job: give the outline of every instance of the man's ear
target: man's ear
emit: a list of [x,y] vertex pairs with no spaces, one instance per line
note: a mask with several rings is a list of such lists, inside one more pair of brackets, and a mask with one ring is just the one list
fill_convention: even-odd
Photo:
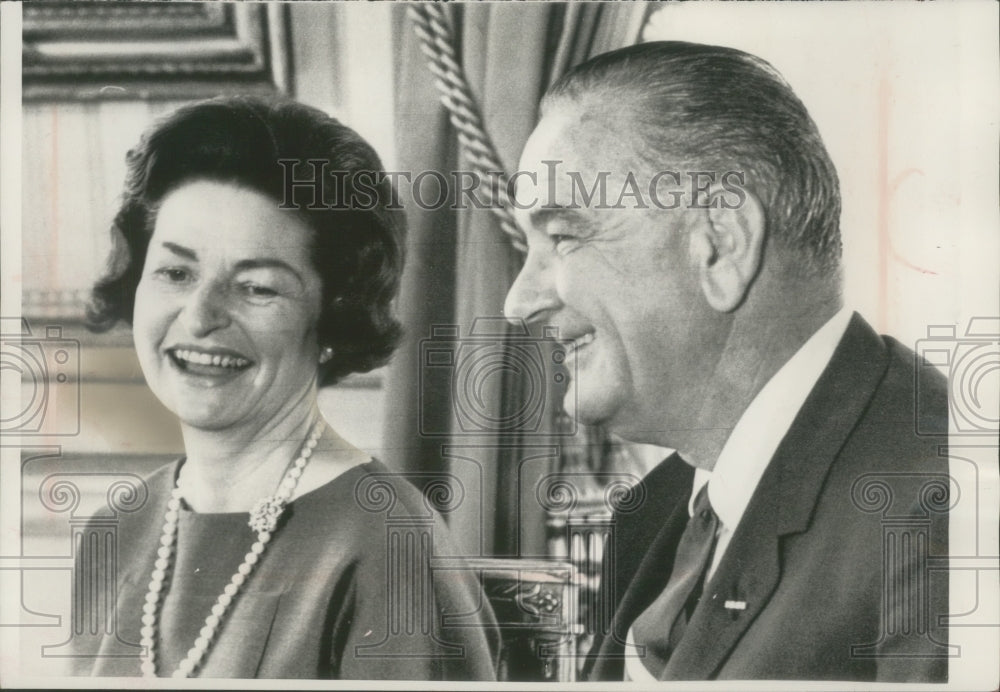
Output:
[[765,235],[765,217],[762,206],[754,195],[744,189],[741,203],[733,208],[722,187],[710,189],[709,204],[690,234],[690,257],[697,271],[702,290],[712,308],[720,312],[731,312],[741,304],[761,266]]

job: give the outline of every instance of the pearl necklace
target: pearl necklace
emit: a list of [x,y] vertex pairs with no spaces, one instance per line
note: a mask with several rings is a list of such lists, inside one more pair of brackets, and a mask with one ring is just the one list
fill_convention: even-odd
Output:
[[[316,423],[310,436],[303,446],[298,457],[290,464],[275,494],[259,500],[249,514],[248,526],[257,534],[257,538],[212,608],[194,644],[173,674],[174,678],[185,678],[192,674],[206,656],[226,612],[262,555],[293,492],[322,434],[324,424],[322,419]],[[156,678],[156,663],[155,644],[158,637],[158,613],[164,593],[165,583],[171,568],[182,494],[175,481],[165,515],[162,534],[143,609],[140,646],[145,648],[141,666],[143,677]]]

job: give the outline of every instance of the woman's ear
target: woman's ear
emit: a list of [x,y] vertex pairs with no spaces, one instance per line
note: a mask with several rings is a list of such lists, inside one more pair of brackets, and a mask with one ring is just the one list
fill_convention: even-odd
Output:
[[723,187],[710,189],[709,203],[699,223],[692,230],[690,238],[690,255],[698,273],[702,290],[711,307],[720,312],[731,312],[741,304],[761,266],[766,224],[762,206],[754,195],[745,190],[740,205],[730,205]]

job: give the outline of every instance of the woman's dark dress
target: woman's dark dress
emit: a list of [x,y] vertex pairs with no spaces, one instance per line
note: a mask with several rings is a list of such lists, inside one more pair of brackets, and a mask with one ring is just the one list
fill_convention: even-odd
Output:
[[[441,519],[427,508],[420,491],[373,460],[296,499],[287,508],[269,545],[227,612],[209,652],[197,672],[198,677],[247,678],[323,678],[445,680],[492,680],[498,641],[495,623],[473,573],[462,569],[430,569],[434,558],[453,554]],[[211,608],[255,539],[244,513],[202,514],[181,510],[173,566],[159,613],[159,636],[156,649],[158,675],[168,677],[193,645]],[[180,462],[174,462],[148,477],[149,500],[139,512],[122,516],[119,532],[120,577],[118,581],[117,628],[121,640],[139,642],[142,610],[161,534],[164,512]],[[99,657],[92,674],[109,676],[140,675],[138,658]]]

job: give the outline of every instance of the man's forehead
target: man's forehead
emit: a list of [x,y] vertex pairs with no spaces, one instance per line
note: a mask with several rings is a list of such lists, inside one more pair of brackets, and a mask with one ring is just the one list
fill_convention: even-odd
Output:
[[530,136],[522,153],[520,170],[548,170],[543,161],[556,160],[571,162],[588,163],[589,155],[594,154],[594,146],[604,143],[610,132],[600,121],[599,117],[588,108],[576,108],[568,104],[553,109],[543,117]]
[[601,114],[576,104],[560,105],[547,113],[538,124],[526,143],[519,165],[516,183],[516,197],[522,205],[544,193],[545,200],[555,204],[570,205],[573,190],[585,184],[588,188],[603,175],[612,180],[627,177],[631,159],[626,126],[612,128]]

